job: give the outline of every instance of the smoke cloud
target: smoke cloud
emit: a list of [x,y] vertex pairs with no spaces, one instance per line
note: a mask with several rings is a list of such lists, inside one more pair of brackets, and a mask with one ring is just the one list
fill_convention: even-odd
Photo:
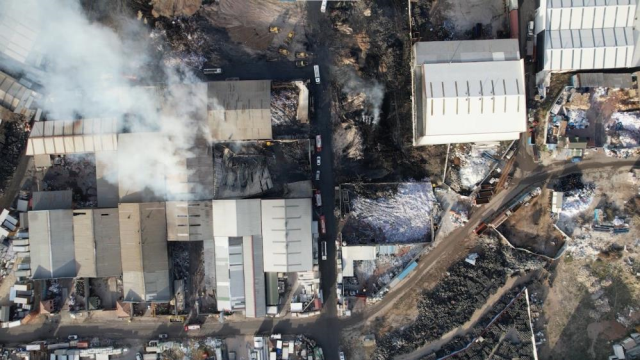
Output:
[[377,125],[380,119],[381,110],[384,98],[385,90],[385,86],[376,80],[375,79],[366,81],[357,75],[354,71],[351,70],[346,73],[346,80],[343,87],[343,91],[346,95],[357,93],[361,93],[365,95],[365,114],[371,117],[372,124]]
[[[0,12],[14,18],[22,18],[27,14],[35,20],[29,24],[40,28],[36,48],[47,62],[40,80],[47,100],[42,104],[50,120],[67,120],[81,118],[119,118],[124,132],[155,132],[162,136],[150,136],[133,146],[131,153],[114,157],[108,165],[116,175],[106,180],[119,183],[121,189],[145,189],[162,198],[166,192],[181,192],[182,188],[172,189],[173,182],[164,179],[186,179],[189,175],[184,158],[194,156],[193,144],[201,137],[206,137],[206,115],[207,93],[205,84],[195,84],[200,81],[180,64],[168,67],[152,45],[151,32],[135,19],[123,19],[118,25],[118,31],[88,20],[77,2],[58,0],[21,0],[0,2]],[[163,86],[143,86],[159,83]]]

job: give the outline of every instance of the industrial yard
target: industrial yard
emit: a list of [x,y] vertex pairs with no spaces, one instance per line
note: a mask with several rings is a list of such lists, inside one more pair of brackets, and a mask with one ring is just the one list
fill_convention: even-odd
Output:
[[635,1],[593,2],[489,0],[341,1],[219,0],[16,1],[0,1],[0,284],[0,357],[8,359],[95,360],[207,359],[211,360],[528,359],[640,359],[639,279],[640,173],[640,107],[637,78],[640,56],[634,22],[640,11]]

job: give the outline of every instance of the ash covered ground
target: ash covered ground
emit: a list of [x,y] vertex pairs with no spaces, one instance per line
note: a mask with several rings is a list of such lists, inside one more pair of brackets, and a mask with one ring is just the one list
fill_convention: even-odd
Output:
[[370,184],[345,184],[341,185],[342,193],[342,206],[343,219],[341,227],[343,241],[350,245],[375,244],[402,244],[428,242],[432,240],[432,223],[438,223],[441,210],[429,182],[416,183]]
[[262,142],[240,142],[220,143],[214,144],[214,198],[219,199],[237,198],[257,196],[266,197],[295,197],[297,192],[301,190],[307,190],[303,196],[308,196],[311,191],[311,165],[309,159],[309,153],[310,147],[309,140],[295,140],[275,142],[266,141]]

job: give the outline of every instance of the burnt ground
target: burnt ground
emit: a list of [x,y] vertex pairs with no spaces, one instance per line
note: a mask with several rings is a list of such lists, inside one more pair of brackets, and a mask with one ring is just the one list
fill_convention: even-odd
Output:
[[[215,193],[214,198],[218,199],[241,196],[282,197],[287,194],[287,184],[311,180],[311,169],[309,149],[309,140],[294,140],[290,141],[257,141],[218,143],[214,145],[214,161]],[[273,185],[269,188],[264,185],[268,180]]]
[[[413,130],[411,96],[411,45],[407,2],[391,0],[381,1],[366,0],[357,2],[341,2],[329,3],[328,11],[333,28],[328,34],[334,59],[333,108],[335,165],[337,182],[345,182],[359,180],[380,182],[413,179],[422,179],[429,176],[441,176],[447,146],[435,146],[416,148],[412,146]],[[443,27],[435,26],[440,20],[433,19],[434,23],[423,21],[430,16],[415,16],[420,20],[419,27],[426,30],[422,40],[442,40],[451,38],[451,34]],[[417,5],[425,13],[429,12],[430,2],[422,1]],[[426,31],[429,27],[439,31]]]
[[42,191],[72,190],[74,204],[75,202],[78,208],[97,207],[97,188],[95,154],[73,154],[62,157],[56,158],[52,167],[48,168],[42,180]]
[[[26,147],[26,143],[29,133],[25,131],[25,122],[22,116],[11,112],[0,106],[0,116],[3,120],[0,126],[0,152],[3,154],[0,157],[0,198],[3,198],[8,187],[21,160],[21,155]],[[11,193],[6,195],[12,198],[15,194]],[[13,201],[13,198],[5,200]]]

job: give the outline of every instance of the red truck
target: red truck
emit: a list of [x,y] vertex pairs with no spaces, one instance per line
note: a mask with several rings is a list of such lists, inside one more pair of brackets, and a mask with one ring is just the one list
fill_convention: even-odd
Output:
[[321,232],[323,235],[326,234],[326,226],[325,217],[326,216],[322,215],[320,217],[320,222]]

